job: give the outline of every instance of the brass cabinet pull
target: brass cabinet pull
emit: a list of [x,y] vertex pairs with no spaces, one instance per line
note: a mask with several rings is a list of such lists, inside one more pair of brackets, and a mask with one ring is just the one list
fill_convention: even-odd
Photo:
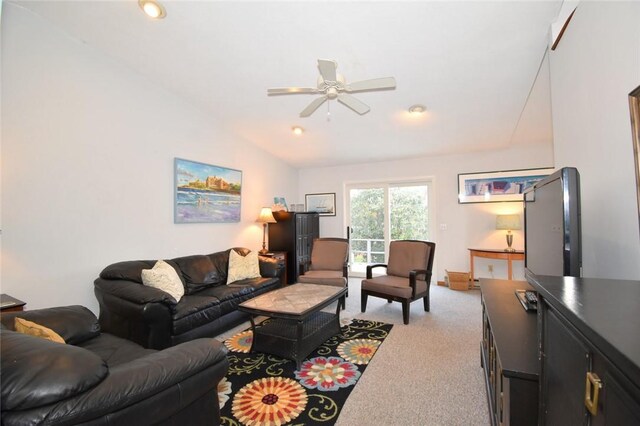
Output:
[[597,374],[591,372],[587,372],[586,377],[585,401],[585,405],[588,410],[592,416],[596,416],[598,409],[598,403],[599,391],[602,387],[602,383]]

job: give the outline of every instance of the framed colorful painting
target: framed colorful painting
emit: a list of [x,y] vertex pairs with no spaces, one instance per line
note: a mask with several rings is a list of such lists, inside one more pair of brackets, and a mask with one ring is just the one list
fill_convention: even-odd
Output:
[[545,177],[553,172],[554,168],[540,168],[536,169],[528,169],[490,172],[458,174],[458,200],[459,204],[472,203],[497,202],[519,201],[523,201],[523,191]]
[[242,171],[183,159],[175,158],[174,163],[175,176],[174,187],[174,223],[218,223],[239,222],[241,213]]

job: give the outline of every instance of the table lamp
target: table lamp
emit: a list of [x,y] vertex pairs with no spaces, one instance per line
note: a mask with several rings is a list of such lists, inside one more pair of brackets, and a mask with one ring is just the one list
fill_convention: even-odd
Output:
[[259,254],[265,254],[269,251],[266,248],[266,231],[268,223],[275,223],[277,222],[273,216],[271,208],[267,207],[263,207],[257,220],[258,222],[263,224],[263,235],[262,248],[259,252]]
[[508,252],[515,252],[515,249],[512,248],[513,239],[512,230],[521,230],[520,215],[516,214],[511,214],[509,215],[496,215],[496,230],[507,230],[506,239],[508,247],[503,251]]

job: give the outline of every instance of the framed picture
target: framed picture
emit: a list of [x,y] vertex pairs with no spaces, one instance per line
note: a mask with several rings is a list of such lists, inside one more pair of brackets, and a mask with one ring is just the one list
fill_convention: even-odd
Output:
[[629,94],[629,100],[631,119],[632,135],[634,156],[635,164],[634,162],[636,178],[636,192],[639,216],[639,222],[640,220],[640,86],[639,86]]
[[335,208],[336,202],[336,193],[318,193],[316,194],[305,194],[305,207],[307,212],[317,212],[321,216],[336,216],[336,212]]
[[175,158],[174,163],[174,223],[216,223],[239,222],[241,214],[241,203],[242,171],[183,159]]
[[458,174],[458,200],[459,204],[472,203],[497,202],[519,201],[523,201],[523,191],[545,177],[553,172],[554,168],[540,168],[536,169],[529,169],[476,173]]

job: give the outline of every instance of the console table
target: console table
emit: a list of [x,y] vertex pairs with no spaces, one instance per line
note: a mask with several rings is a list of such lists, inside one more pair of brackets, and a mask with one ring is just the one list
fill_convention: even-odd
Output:
[[474,279],[474,257],[507,260],[508,268],[508,280],[513,280],[513,272],[512,261],[517,260],[524,260],[525,256],[524,251],[518,250],[511,252],[495,249],[479,249],[469,248],[470,256],[470,278],[473,283]]

